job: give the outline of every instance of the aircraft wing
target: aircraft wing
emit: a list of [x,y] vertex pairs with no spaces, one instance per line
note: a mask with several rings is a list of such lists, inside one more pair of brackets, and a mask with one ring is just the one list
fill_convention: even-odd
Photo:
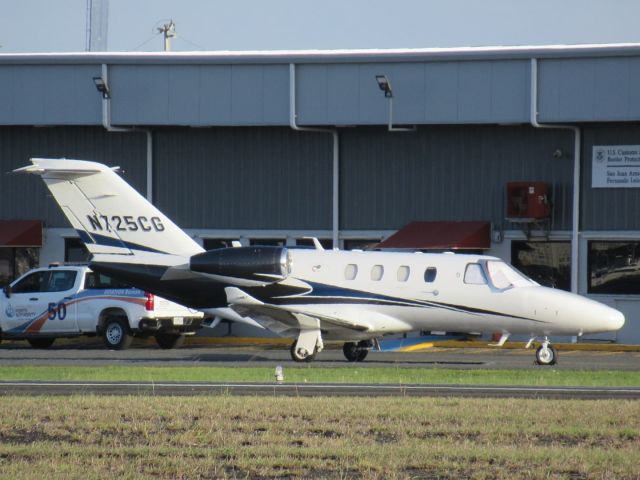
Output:
[[371,326],[363,322],[353,320],[346,318],[342,318],[288,306],[284,308],[276,305],[266,304],[252,297],[236,287],[227,287],[225,290],[227,294],[227,300],[231,308],[241,315],[250,317],[256,320],[267,320],[276,321],[290,328],[300,329],[311,328],[317,328],[317,321],[321,323],[321,328],[325,328],[338,327],[363,332],[371,330]]

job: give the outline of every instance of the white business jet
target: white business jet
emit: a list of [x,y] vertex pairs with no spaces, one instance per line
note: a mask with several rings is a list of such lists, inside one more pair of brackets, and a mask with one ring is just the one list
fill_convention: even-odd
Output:
[[625,320],[621,312],[581,296],[541,286],[494,256],[324,250],[316,240],[314,250],[260,246],[217,249],[206,251],[122,179],[114,169],[98,163],[77,160],[32,158],[33,164],[15,171],[40,175],[82,240],[93,255],[91,265],[93,269],[188,306],[202,310],[213,316],[251,324],[294,338],[290,353],[295,361],[310,361],[324,348],[323,340],[344,342],[344,355],[350,361],[362,361],[382,336],[415,331],[442,331],[464,333],[501,332],[500,347],[513,334],[526,334],[530,339],[527,348],[538,338],[542,342],[535,355],[538,365],[553,365],[558,356],[548,337],[554,335],[576,336],[621,329]]

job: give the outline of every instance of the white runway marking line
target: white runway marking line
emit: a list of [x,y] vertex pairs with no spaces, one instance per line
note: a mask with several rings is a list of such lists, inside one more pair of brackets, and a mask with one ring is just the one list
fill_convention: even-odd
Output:
[[619,388],[597,387],[556,387],[508,386],[478,386],[464,385],[460,386],[454,385],[449,386],[445,385],[391,385],[351,384],[266,384],[214,383],[205,384],[199,383],[84,383],[62,382],[58,383],[48,382],[0,382],[0,386],[61,387],[124,387],[167,388],[200,388],[204,389],[211,388],[274,388],[283,389],[287,388],[310,389],[342,389],[355,388],[373,390],[448,390],[473,391],[544,392],[567,393],[571,392],[598,393],[640,393],[640,387]]

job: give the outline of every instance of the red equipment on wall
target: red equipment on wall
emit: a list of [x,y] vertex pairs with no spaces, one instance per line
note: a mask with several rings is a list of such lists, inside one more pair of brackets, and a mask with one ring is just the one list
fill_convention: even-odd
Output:
[[507,216],[509,220],[521,221],[525,219],[531,221],[541,220],[549,218],[551,213],[551,207],[549,199],[549,185],[542,182],[509,182],[507,185]]

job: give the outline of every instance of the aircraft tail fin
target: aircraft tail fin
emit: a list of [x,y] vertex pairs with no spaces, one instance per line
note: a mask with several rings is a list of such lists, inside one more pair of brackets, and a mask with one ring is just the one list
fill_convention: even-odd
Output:
[[205,250],[119,176],[114,169],[99,163],[80,160],[31,158],[32,165],[17,169],[15,173],[28,173],[40,175],[71,224],[92,254],[105,254],[142,256],[146,254],[165,254],[188,257]]

